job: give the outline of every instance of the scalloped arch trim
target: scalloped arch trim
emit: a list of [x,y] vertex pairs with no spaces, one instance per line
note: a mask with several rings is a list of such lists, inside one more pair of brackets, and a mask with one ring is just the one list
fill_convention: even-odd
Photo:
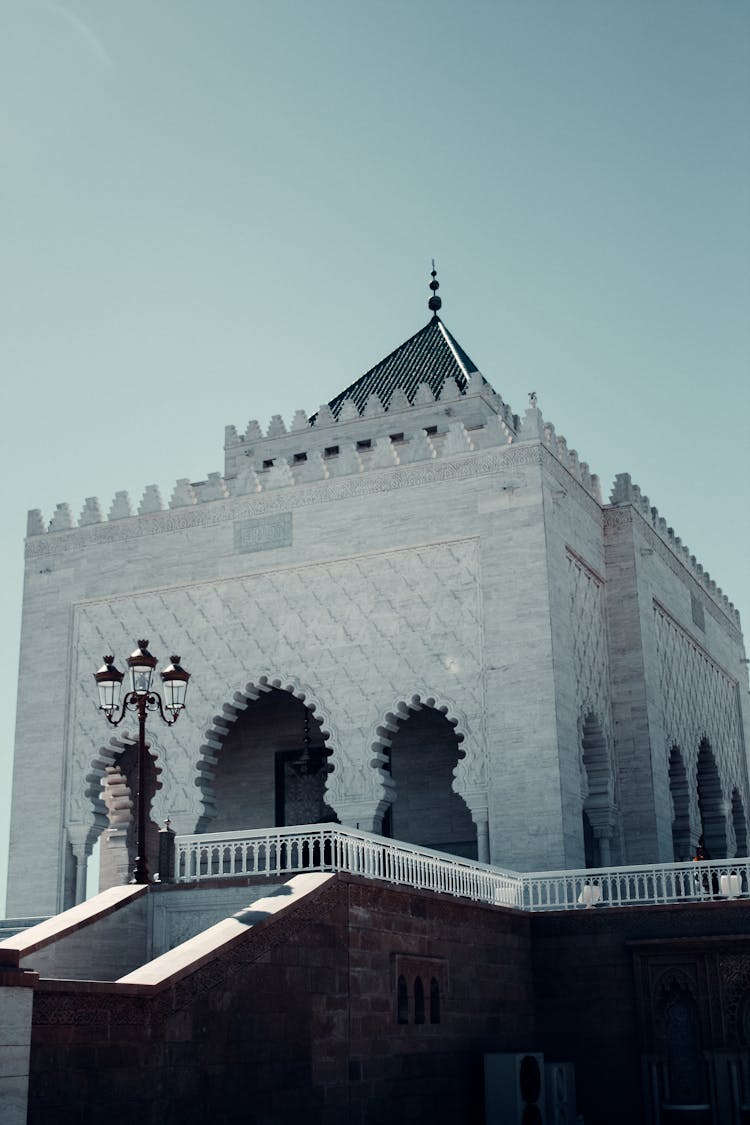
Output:
[[216,815],[216,799],[213,782],[216,774],[216,768],[227,737],[238,719],[252,703],[273,690],[286,692],[305,705],[320,728],[320,735],[329,758],[329,766],[335,769],[335,751],[331,741],[331,724],[327,713],[313,697],[308,687],[295,678],[284,680],[263,674],[255,681],[249,681],[243,690],[234,693],[232,702],[223,704],[222,713],[215,715],[199,751],[200,755],[196,763],[195,785],[201,790],[201,799],[204,810],[201,819],[212,820]]
[[472,808],[461,783],[462,771],[462,764],[467,757],[467,750],[462,748],[462,744],[467,742],[467,725],[465,719],[459,716],[457,710],[431,696],[423,697],[419,694],[413,694],[408,701],[402,699],[376,725],[370,749],[372,754],[369,765],[379,772],[379,782],[382,789],[383,808],[392,803],[394,796],[394,788],[392,780],[384,768],[388,761],[388,751],[392,743],[393,736],[398,730],[400,725],[422,710],[428,708],[442,714],[454,729],[457,745],[457,762],[453,772],[453,790]]

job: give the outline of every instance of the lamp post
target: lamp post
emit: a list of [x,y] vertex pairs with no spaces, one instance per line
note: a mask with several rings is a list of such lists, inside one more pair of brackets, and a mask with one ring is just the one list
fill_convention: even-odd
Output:
[[[138,648],[127,658],[131,687],[120,704],[120,695],[124,673],[115,668],[113,655],[103,656],[104,664],[94,675],[99,692],[100,708],[111,725],[118,726],[129,711],[137,713],[139,726],[138,752],[137,827],[137,854],[133,882],[137,884],[148,884],[149,878],[146,850],[146,797],[145,786],[146,764],[146,742],[145,733],[147,712],[156,710],[167,725],[174,725],[185,705],[185,698],[190,674],[181,667],[179,655],[170,656],[171,663],[160,672],[165,700],[150,687],[157,660],[148,650],[148,640],[138,640]],[[165,710],[173,716],[168,717]],[[119,717],[113,717],[119,711]]]

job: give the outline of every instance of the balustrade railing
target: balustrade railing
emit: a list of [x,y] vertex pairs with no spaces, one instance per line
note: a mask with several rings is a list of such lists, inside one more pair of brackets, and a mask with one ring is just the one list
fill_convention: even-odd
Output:
[[334,824],[318,824],[301,826],[175,837],[175,882],[184,883],[244,876],[280,876],[315,870],[342,871],[384,881],[529,911],[565,910],[605,906],[613,907],[750,898],[750,858],[595,869],[518,873]]
[[750,859],[743,859],[628,866],[615,868],[525,873],[520,876],[523,882],[523,908],[530,910],[555,910],[597,906],[637,906],[750,897]]
[[522,906],[522,890],[518,875],[498,868],[337,825],[320,824],[261,830],[182,836],[175,839],[175,881],[180,883],[250,875],[276,876],[314,870],[344,871],[365,877],[508,906]]

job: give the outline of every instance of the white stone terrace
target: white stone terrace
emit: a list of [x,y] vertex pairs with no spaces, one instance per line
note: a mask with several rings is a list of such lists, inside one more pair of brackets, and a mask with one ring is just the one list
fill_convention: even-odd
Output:
[[565,910],[596,907],[617,907],[750,898],[750,858],[592,869],[518,873],[338,825],[320,824],[312,825],[175,837],[175,882],[193,883],[249,876],[289,876],[308,871],[340,871],[369,878],[527,911]]

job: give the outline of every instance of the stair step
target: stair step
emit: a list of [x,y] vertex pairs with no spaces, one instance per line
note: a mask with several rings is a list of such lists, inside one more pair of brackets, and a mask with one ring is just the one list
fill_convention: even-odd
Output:
[[19,933],[46,920],[50,916],[43,916],[39,917],[9,918],[0,919],[0,941],[15,936]]

